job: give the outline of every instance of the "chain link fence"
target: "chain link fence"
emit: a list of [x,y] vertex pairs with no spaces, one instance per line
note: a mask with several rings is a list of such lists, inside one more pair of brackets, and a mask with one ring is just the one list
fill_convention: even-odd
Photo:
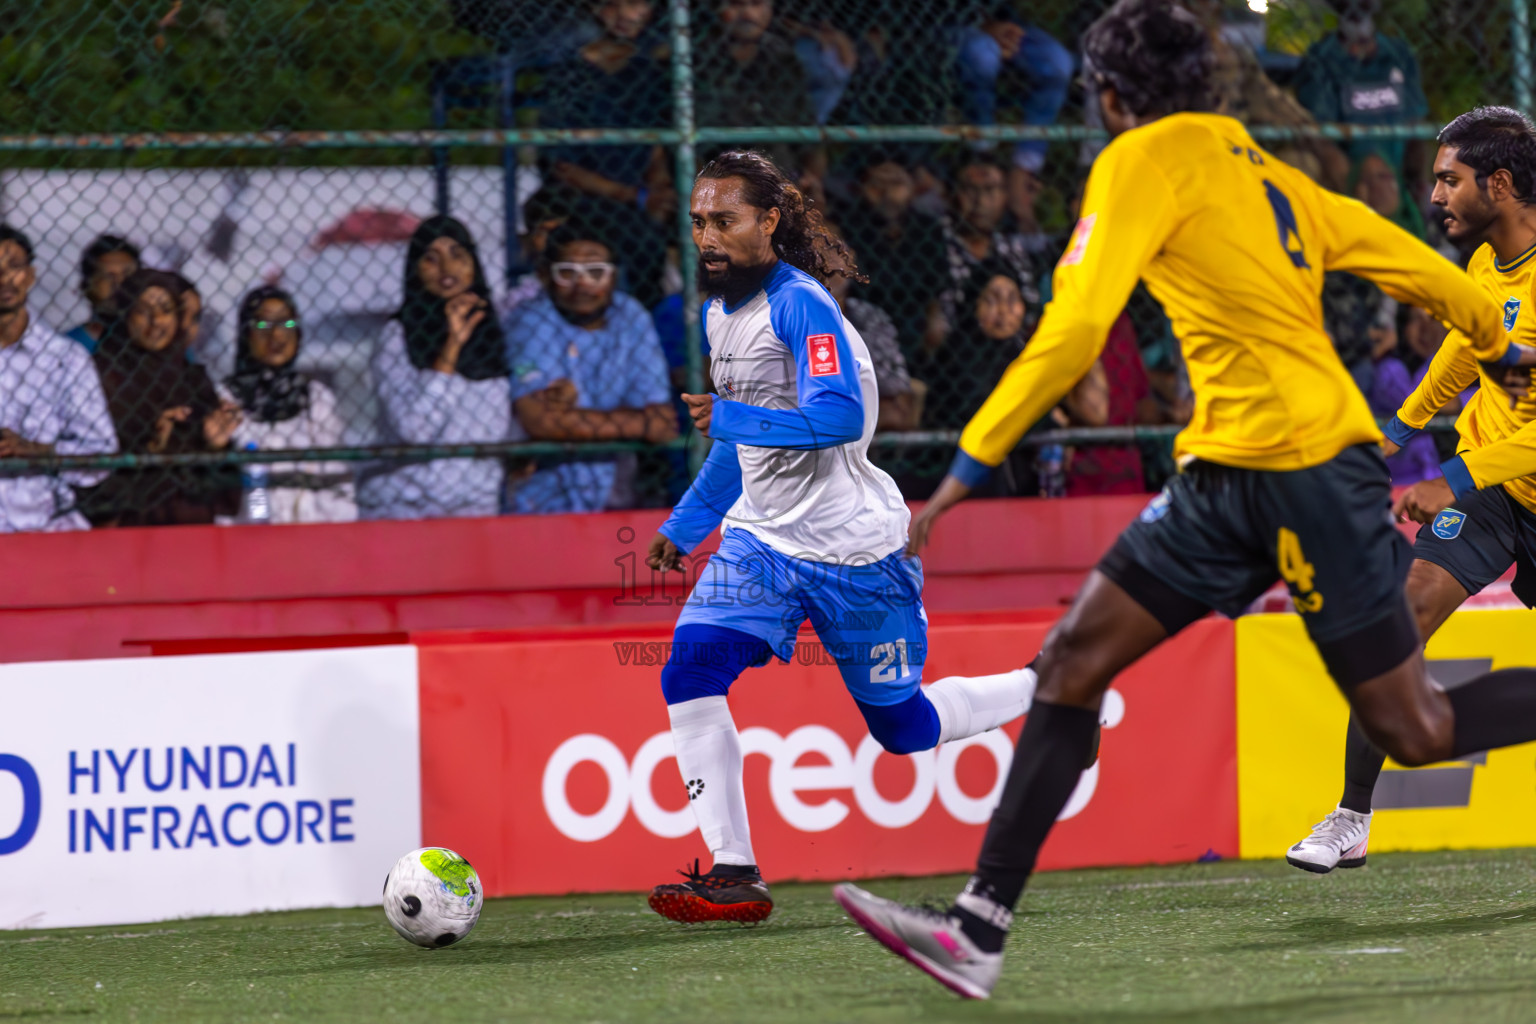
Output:
[[[418,0],[210,2],[195,0],[47,0],[0,7],[0,262],[0,529],[557,512],[672,504],[701,452],[676,396],[708,389],[685,205],[695,167],[723,148],[754,146],[780,161],[853,249],[870,283],[829,282],[878,362],[882,405],[873,456],[916,499],[941,478],[957,434],[1037,324],[1102,130],[1080,84],[1079,35],[1109,4],[1040,0]],[[1435,126],[1480,102],[1530,107],[1529,19],[1525,0],[1188,3],[1216,44],[1220,103],[1285,159],[1441,245],[1427,203]],[[1191,399],[1175,339],[1155,300],[1138,290],[1095,369],[1009,460],[990,488],[1000,494],[1135,492],[1159,487]],[[1440,327],[1343,274],[1328,284],[1328,326],[1342,357],[1383,416],[1441,339]]]

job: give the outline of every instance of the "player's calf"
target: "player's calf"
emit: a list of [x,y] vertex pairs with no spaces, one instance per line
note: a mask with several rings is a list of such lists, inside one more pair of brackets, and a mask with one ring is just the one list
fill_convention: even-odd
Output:
[[1415,767],[1447,759],[1453,753],[1455,721],[1450,702],[1445,693],[1431,684],[1421,655],[1416,653],[1393,669],[1361,683],[1348,692],[1351,705],[1365,734],[1378,749],[1404,766]]
[[[1150,597],[1134,597],[1101,570],[1094,570],[1070,610],[1050,632],[1034,665],[1039,676],[1034,699],[1067,706],[1096,708],[1118,672],[1174,632],[1148,612]],[[1136,566],[1136,572],[1145,577],[1147,571]]]

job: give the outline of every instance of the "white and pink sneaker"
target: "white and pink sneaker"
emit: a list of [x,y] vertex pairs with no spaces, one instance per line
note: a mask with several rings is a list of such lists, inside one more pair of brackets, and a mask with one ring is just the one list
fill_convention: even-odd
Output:
[[984,953],[964,934],[957,919],[937,910],[908,906],[875,896],[845,882],[834,887],[833,896],[854,921],[879,942],[961,996],[973,999],[988,999],[1001,971],[1002,953]]
[[1314,826],[1310,834],[1287,851],[1286,860],[1291,865],[1313,873],[1324,874],[1336,868],[1357,868],[1366,864],[1369,829],[1372,814],[1363,814],[1339,807]]

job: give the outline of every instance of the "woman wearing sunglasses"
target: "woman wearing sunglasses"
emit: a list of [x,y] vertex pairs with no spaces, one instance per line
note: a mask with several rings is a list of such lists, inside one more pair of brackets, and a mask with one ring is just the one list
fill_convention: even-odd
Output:
[[[296,367],[304,332],[291,294],[275,286],[262,286],[249,293],[242,302],[239,315],[235,372],[221,383],[220,395],[240,406],[243,415],[233,437],[236,449],[252,446],[265,450],[331,447],[341,444],[343,427],[335,394],[323,383],[299,372]],[[331,462],[272,463],[270,466],[269,498],[272,523],[345,522],[358,518],[352,475],[347,464]]]

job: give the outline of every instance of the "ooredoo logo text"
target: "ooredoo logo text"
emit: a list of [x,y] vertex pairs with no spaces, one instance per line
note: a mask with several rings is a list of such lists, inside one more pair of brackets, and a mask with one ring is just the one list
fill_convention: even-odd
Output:
[[[995,807],[1011,764],[1013,741],[999,729],[908,756],[915,772],[909,792],[893,797],[880,792],[874,781],[875,762],[884,752],[877,741],[867,733],[853,750],[838,733],[821,724],[805,724],[782,736],[764,727],[742,729],[740,737],[744,757],[760,755],[769,759],[768,779],[773,808],[786,824],[802,832],[823,832],[837,827],[855,812],[881,828],[900,829],[919,821],[936,799],[948,815],[962,824],[984,825]],[[661,838],[678,838],[694,832],[697,823],[687,803],[676,809],[663,808],[655,798],[654,785],[658,767],[674,758],[671,732],[658,732],[645,740],[631,758],[609,738],[592,732],[575,735],[561,743],[546,762],[542,779],[542,802],[550,823],[563,835],[578,842],[598,842],[613,834],[631,814],[645,830]],[[606,778],[606,796],[596,811],[582,812],[571,803],[567,785],[575,767],[587,762],[597,766]],[[956,769],[962,754],[973,746],[986,752],[995,762],[996,776],[989,792],[970,794],[959,783]],[[1098,764],[1085,771],[1059,820],[1073,818],[1090,804],[1099,779]],[[1117,690],[1106,692],[1100,719],[1105,728],[1114,728],[1124,719],[1125,702]],[[680,780],[672,763],[663,770],[662,786],[671,786]],[[814,753],[822,763],[800,764],[801,760]]]

